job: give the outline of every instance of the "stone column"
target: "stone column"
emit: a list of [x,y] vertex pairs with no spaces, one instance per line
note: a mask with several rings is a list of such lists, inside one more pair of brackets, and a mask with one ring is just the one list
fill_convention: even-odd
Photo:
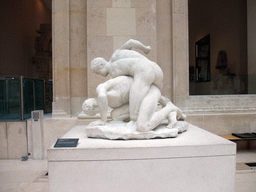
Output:
[[69,8],[70,0],[53,0],[52,3],[52,36],[53,42],[52,40],[53,52],[53,107],[52,116],[55,117],[68,117],[71,115],[70,104],[71,106],[70,95],[70,17]]
[[159,1],[156,1],[156,5],[157,25],[157,62],[161,67],[163,71],[164,75],[164,87],[162,91],[162,95],[163,95],[171,99],[172,99],[173,80],[172,61],[172,13],[171,15],[172,7],[172,0],[163,0]]
[[87,0],[53,0],[52,15],[53,21],[53,84],[53,111],[52,113],[53,117],[65,117],[76,116],[81,110],[81,106],[87,95],[87,79],[86,75],[87,71],[87,55],[86,48],[87,44],[86,11]]
[[172,36],[173,68],[173,101],[176,105],[180,107],[184,107],[188,98],[189,94],[189,71],[188,63],[189,65],[188,48],[188,0],[172,0]]
[[83,103],[87,96],[87,24],[86,26],[87,18],[87,0],[70,0],[70,58],[70,67],[71,101],[71,112],[72,116],[77,116],[81,111],[82,102]]

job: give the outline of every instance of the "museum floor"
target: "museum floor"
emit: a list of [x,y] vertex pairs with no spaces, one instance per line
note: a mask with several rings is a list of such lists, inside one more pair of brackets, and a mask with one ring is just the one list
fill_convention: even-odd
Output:
[[[0,191],[7,192],[48,192],[48,179],[45,175],[47,172],[47,160],[41,160],[43,161],[35,160],[29,160],[25,161],[15,160],[0,160]],[[256,168],[250,168],[243,163],[256,162],[256,149],[252,150],[239,150],[237,154],[237,160],[236,183],[236,192],[255,192],[256,186]]]

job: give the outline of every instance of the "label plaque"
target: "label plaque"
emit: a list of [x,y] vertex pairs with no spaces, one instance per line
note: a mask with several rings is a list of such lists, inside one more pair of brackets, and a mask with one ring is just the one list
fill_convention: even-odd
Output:
[[54,146],[55,147],[57,148],[62,147],[77,147],[78,141],[80,139],[76,138],[71,138],[73,139],[66,138],[62,138],[64,139],[58,139]]

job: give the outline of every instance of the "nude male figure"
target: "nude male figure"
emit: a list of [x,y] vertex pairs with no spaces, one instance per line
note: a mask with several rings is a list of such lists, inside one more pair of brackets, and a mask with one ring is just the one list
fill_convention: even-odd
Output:
[[140,106],[142,101],[149,91],[152,84],[154,85],[161,91],[163,84],[163,73],[161,69],[155,62],[151,61],[144,56],[137,52],[129,49],[134,47],[143,50],[146,54],[152,49],[148,46],[144,46],[141,42],[131,39],[124,44],[121,48],[116,50],[113,54],[108,62],[102,58],[95,58],[91,63],[91,70],[95,73],[103,76],[107,76],[108,74],[113,78],[120,76],[132,76],[134,79],[130,89],[129,97],[130,117],[131,121],[136,121],[138,117]]
[[[128,76],[121,76],[111,79],[101,84],[97,87],[98,99],[89,99],[84,102],[83,107],[83,112],[89,115],[94,115],[100,111],[101,116],[101,120],[92,123],[91,125],[102,125],[106,124],[107,120],[107,112],[108,106],[112,108],[111,116],[113,120],[123,121],[124,120],[129,120],[130,116],[129,103],[129,95],[130,89],[133,83],[133,78]],[[156,86],[152,85],[151,86],[150,90],[143,100],[141,104],[137,121],[136,127],[138,131],[145,132],[152,130],[162,123],[162,122],[166,117],[169,122],[168,128],[172,128],[177,121],[177,119],[184,119],[186,116],[182,114],[179,108],[172,104],[170,100],[162,96],[159,90]],[[158,111],[157,110],[158,101],[164,107]]]

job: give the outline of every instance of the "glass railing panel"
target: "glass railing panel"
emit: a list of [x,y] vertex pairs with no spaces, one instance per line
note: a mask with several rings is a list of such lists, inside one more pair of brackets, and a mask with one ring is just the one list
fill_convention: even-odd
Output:
[[45,84],[44,80],[34,80],[35,90],[35,109],[38,110],[44,110],[45,106]]
[[[23,120],[31,118],[31,111],[36,110],[45,110],[45,80],[39,79],[34,79],[20,76],[14,77],[0,76],[0,120]],[[49,98],[49,102],[51,102],[53,98]],[[48,97],[52,97],[51,92]]]
[[20,120],[21,111],[20,106],[20,80],[19,78],[9,77],[11,78],[5,77],[7,78],[1,78],[0,83],[0,90],[1,88],[0,95],[0,108],[1,106],[0,113],[0,119],[3,120],[3,119],[10,120]]
[[6,110],[5,101],[6,100],[5,97],[5,92],[6,94],[5,89],[6,89],[5,86],[6,88],[5,83],[7,81],[0,79],[0,118],[4,115]]
[[34,83],[32,79],[28,79],[24,78],[23,81],[23,95],[24,111],[24,119],[30,118],[31,116],[31,111],[35,110],[34,109],[35,102],[34,95]]

